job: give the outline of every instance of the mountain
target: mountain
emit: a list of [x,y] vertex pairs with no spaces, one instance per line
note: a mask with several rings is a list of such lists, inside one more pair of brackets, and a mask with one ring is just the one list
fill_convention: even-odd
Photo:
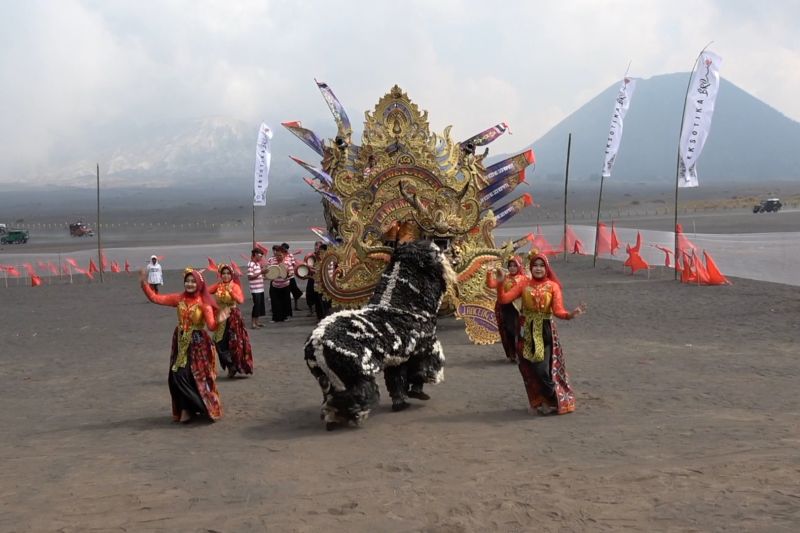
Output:
[[[734,181],[800,179],[800,124],[726,80],[722,78],[710,132],[698,164],[699,184],[718,184]],[[623,136],[611,179],[616,181],[650,183],[660,182],[669,183],[675,180],[678,139],[684,99],[689,78],[689,73],[675,73],[638,80],[624,124]],[[563,120],[532,144],[536,155],[535,183],[563,183],[568,134],[572,133],[570,164],[570,180],[592,179],[599,180],[605,145],[616,95],[619,87],[618,83],[609,87]]]
[[[81,160],[55,164],[37,180],[56,186],[94,187],[95,163],[99,161],[103,187],[122,187],[131,186],[160,188],[213,186],[224,183],[224,187],[252,191],[256,140],[258,126],[226,117],[205,117],[203,118],[155,124],[118,131],[113,139],[104,139],[97,160]],[[284,180],[299,189],[301,185],[308,188],[299,178],[301,171],[285,154],[303,152],[302,143],[288,135],[277,135],[273,140],[273,154],[284,154],[283,158],[273,156],[270,177],[273,184]]]

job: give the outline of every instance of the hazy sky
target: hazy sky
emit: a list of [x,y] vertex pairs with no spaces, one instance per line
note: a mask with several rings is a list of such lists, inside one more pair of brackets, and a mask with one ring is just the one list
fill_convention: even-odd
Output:
[[333,123],[312,79],[328,81],[356,125],[391,86],[397,82],[428,114],[435,131],[453,123],[455,138],[466,137],[500,121],[507,121],[515,134],[494,143],[493,152],[511,151],[536,139],[586,101],[621,78],[630,60],[632,76],[643,77],[690,69],[699,50],[713,39],[712,49],[723,57],[721,75],[795,120],[800,120],[800,0],[753,2],[741,0],[498,1],[444,0],[405,1],[141,0],[0,0],[0,182],[33,171],[62,149],[90,152],[108,132],[189,118],[219,115],[254,123],[253,138],[262,119],[278,130],[280,121],[300,119],[326,137],[334,133]]

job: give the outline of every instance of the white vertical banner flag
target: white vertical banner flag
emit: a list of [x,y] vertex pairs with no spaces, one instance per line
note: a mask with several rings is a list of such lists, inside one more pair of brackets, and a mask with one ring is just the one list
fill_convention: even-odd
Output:
[[620,146],[623,130],[623,120],[630,106],[630,101],[633,95],[635,88],[635,80],[631,78],[625,77],[618,93],[611,121],[609,132],[605,149],[605,157],[602,172],[602,178],[609,178]]
[[684,115],[679,147],[680,152],[678,187],[699,187],[696,165],[710,130],[713,113],[720,82],[719,71],[722,60],[719,56],[710,51],[703,51],[700,56],[692,76],[686,98]]
[[273,136],[271,129],[263,122],[259,129],[256,151],[255,173],[254,180],[254,206],[266,206],[266,192],[268,185],[268,178],[271,161],[271,146],[270,142]]

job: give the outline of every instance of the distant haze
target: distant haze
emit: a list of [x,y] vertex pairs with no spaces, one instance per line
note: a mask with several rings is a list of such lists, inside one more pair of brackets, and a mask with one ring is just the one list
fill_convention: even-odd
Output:
[[[219,194],[246,198],[251,190],[255,147],[255,133],[249,124],[227,117],[208,117],[200,119],[153,124],[148,127],[127,129],[106,138],[100,161],[103,187],[183,188],[187,195],[198,194],[200,189],[213,188]],[[800,178],[800,125],[723,78],[710,135],[698,165],[701,186],[739,181],[757,182]],[[618,182],[659,183],[668,185],[674,178],[679,126],[688,73],[679,73],[639,80],[625,121],[622,142],[611,179]],[[563,183],[568,133],[573,133],[570,173],[573,180],[598,180],[607,135],[618,84],[614,84],[591,99],[533,143],[526,142],[517,135],[504,137],[520,143],[514,153],[532,146],[536,154],[536,167],[527,171],[527,181],[535,189]],[[315,164],[320,158],[279,125],[273,125],[271,189],[283,194],[311,192],[301,179],[305,173],[287,157],[294,154]],[[41,184],[89,188],[95,185],[95,162],[87,160],[65,161],[46,176],[18,182],[16,187]],[[495,152],[496,143],[490,145],[490,162],[509,155]],[[353,109],[350,115],[359,116],[361,111]],[[461,117],[448,117],[454,122]],[[417,102],[424,110],[425,102]]]

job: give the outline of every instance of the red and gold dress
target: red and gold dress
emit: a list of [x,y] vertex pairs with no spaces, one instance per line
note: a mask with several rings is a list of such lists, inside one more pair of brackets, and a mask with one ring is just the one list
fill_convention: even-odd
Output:
[[209,292],[213,295],[219,308],[219,315],[220,319],[214,332],[213,337],[222,368],[228,370],[228,374],[231,378],[235,373],[252,374],[254,366],[251,346],[248,334],[238,304],[244,303],[244,294],[239,284],[235,281],[216,283],[209,288]]
[[[521,316],[519,312],[519,299],[509,303],[503,303],[498,299],[495,305],[495,315],[499,333],[506,357],[511,362],[516,362],[518,358],[519,332],[522,325]],[[515,257],[510,260],[517,264],[518,273],[514,275],[507,275],[502,281],[498,281],[494,271],[487,272],[486,286],[496,290],[502,282],[505,292],[509,292],[514,285],[527,283],[528,278],[523,272],[519,259]]]
[[222,407],[219,393],[216,384],[216,356],[214,344],[204,328],[215,329],[217,325],[213,307],[204,301],[201,293],[205,290],[199,273],[195,278],[199,280],[197,293],[191,294],[185,293],[157,294],[146,284],[142,283],[142,289],[151,302],[158,304],[177,308],[178,324],[173,334],[168,381],[172,402],[172,414],[174,420],[179,420],[182,409],[192,414],[203,414],[213,421],[222,417]]
[[519,344],[519,368],[523,378],[530,407],[536,409],[545,405],[556,407],[559,415],[575,411],[575,395],[570,385],[563,354],[553,316],[567,320],[573,318],[573,314],[565,309],[560,285],[547,264],[547,276],[542,279],[530,279],[524,284],[518,284],[507,290],[502,286],[498,287],[498,301],[509,303],[518,297],[522,299],[523,324]]

